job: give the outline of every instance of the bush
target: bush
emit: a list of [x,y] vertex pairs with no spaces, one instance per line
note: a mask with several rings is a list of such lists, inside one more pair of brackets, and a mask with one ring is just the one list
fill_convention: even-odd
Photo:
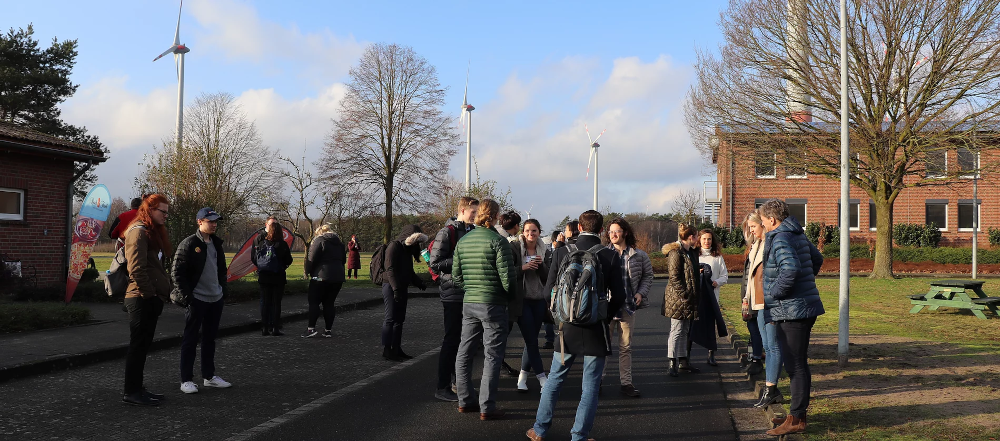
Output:
[[940,242],[941,236],[941,231],[932,223],[927,225],[915,224],[896,224],[893,228],[893,241],[897,247],[937,247]]
[[1000,228],[990,227],[988,230],[989,243],[994,246],[1000,245]]
[[91,318],[89,309],[73,305],[64,305],[60,303],[52,303],[48,302],[42,303],[30,302],[22,303],[0,302],[0,333],[20,332],[82,324]]
[[[869,259],[873,257],[867,244],[850,244],[850,258],[854,259],[858,258]],[[823,250],[822,255],[826,258],[839,258],[839,244],[830,244]]]

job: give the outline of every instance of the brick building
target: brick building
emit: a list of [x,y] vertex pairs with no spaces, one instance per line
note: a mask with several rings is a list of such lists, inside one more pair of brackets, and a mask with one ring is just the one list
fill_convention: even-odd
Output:
[[106,160],[102,152],[86,146],[18,127],[8,123],[0,122],[0,254],[11,260],[19,260],[24,269],[33,268],[37,286],[50,286],[64,284],[67,272],[68,250],[72,217],[72,191],[75,180],[74,163],[81,162],[95,165]]
[[[770,198],[782,199],[789,205],[791,214],[797,217],[803,225],[813,222],[839,226],[840,180],[819,175],[810,175],[802,166],[795,166],[769,152],[751,153],[732,148],[722,139],[712,160],[717,169],[717,181],[705,182],[706,213],[722,226],[739,226],[745,215]],[[973,214],[973,177],[971,172],[967,176],[941,181],[946,184],[903,189],[894,204],[893,224],[937,224],[942,232],[941,245],[966,246],[971,245]],[[989,227],[1000,226],[1000,190],[995,177],[985,174],[978,179],[979,221],[979,245],[988,245],[987,233]],[[867,194],[853,184],[850,191],[851,241],[865,241],[874,236],[876,229],[876,210]],[[941,169],[950,171],[973,170],[979,168],[975,154],[963,149],[939,152],[934,165],[927,165],[929,174],[940,173]],[[982,152],[982,161],[997,161],[997,153]],[[920,176],[907,176],[905,183],[917,182]]]

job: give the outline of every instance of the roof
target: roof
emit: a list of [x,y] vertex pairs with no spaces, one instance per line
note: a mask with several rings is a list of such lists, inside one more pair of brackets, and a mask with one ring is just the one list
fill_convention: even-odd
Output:
[[15,151],[26,151],[68,158],[78,161],[104,162],[108,159],[103,152],[83,144],[70,141],[18,126],[12,123],[0,121],[0,150]]

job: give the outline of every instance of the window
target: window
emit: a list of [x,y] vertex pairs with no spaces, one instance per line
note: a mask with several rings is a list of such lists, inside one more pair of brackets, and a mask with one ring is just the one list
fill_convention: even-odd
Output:
[[874,202],[870,200],[869,203],[869,228],[872,232],[877,230],[877,210]]
[[769,198],[755,198],[755,202],[754,207],[755,210],[760,208],[763,204],[770,200]]
[[798,221],[800,225],[804,226],[807,222],[806,218],[807,214],[807,199],[794,199],[790,198],[785,200],[788,207],[789,215],[793,217]]
[[938,149],[925,152],[925,177],[930,178],[937,178],[944,177],[947,169],[947,159],[946,150],[942,149]]
[[803,179],[807,178],[807,171],[802,149],[800,148],[788,148],[785,153],[785,167],[786,178],[791,179]]
[[[969,199],[970,200],[958,200],[958,227],[959,231],[973,231],[974,225],[974,213],[978,218],[978,224],[976,230],[981,232],[981,200],[978,200],[974,205],[973,200]],[[978,207],[979,213],[973,211]]]
[[24,221],[24,191],[14,189],[0,188],[0,220],[7,220]]
[[948,227],[947,218],[947,214],[948,200],[944,199],[928,199],[925,203],[925,224],[933,224],[941,230],[947,231]]
[[[859,212],[860,200],[856,199],[850,199],[849,202],[849,230],[855,231],[859,230],[860,221]],[[838,201],[838,213],[837,220],[838,226],[840,225],[841,205]]]
[[775,166],[776,160],[776,153],[770,150],[760,150],[755,153],[755,172],[757,178],[775,178],[776,176]]
[[957,160],[960,171],[965,171],[970,172],[961,176],[964,178],[974,178],[978,173],[978,169],[980,168],[979,153],[967,148],[962,147],[957,149]]

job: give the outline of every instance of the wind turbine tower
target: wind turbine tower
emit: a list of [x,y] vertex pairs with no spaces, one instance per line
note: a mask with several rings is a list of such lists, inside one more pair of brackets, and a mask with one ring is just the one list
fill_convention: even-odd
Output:
[[591,161],[593,161],[594,167],[594,182],[593,210],[598,211],[598,149],[601,145],[597,142],[607,129],[603,130],[596,139],[591,139],[587,125],[585,123],[585,130],[587,133],[588,139],[590,142],[590,158],[588,161],[587,177],[589,178],[590,167]]
[[465,190],[468,195],[471,188],[471,172],[472,168],[471,151],[471,112],[476,108],[467,102],[467,96],[469,75],[469,71],[467,67],[467,79],[463,99],[461,120],[464,124],[465,121],[466,113],[468,113],[467,138],[467,153],[465,179]]
[[153,60],[154,62],[168,54],[173,53],[177,70],[178,84],[177,116],[175,134],[176,136],[175,151],[180,150],[183,138],[183,99],[184,77],[184,55],[191,50],[180,42],[179,35],[179,30],[183,1],[181,0],[180,5],[176,30],[172,46],[165,51]]

